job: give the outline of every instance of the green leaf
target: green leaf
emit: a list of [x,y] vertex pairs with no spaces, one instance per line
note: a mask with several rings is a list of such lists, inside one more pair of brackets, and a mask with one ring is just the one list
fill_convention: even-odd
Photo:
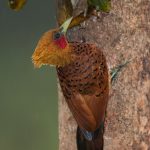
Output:
[[100,10],[105,12],[109,12],[111,7],[111,1],[109,0],[87,0],[88,2],[89,8],[91,6],[96,7],[97,10]]
[[8,4],[11,9],[15,11],[17,11],[21,10],[24,6],[26,4],[27,0],[8,0]]

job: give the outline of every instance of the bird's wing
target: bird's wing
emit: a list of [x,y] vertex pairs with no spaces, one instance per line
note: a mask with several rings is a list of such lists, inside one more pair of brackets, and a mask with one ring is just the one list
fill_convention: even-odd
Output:
[[93,113],[90,108],[87,104],[84,98],[81,94],[76,94],[74,98],[75,99],[71,99],[67,101],[69,107],[71,111],[77,122],[77,123],[80,127],[81,128],[85,129],[89,131],[94,131],[96,126],[96,121],[94,116]]
[[108,72],[105,58],[103,54],[101,53],[94,58],[96,63],[92,64],[92,69],[87,72],[87,74],[92,75],[85,79],[80,74],[79,78],[81,79],[81,83],[79,84],[78,82],[77,85],[78,85],[76,91],[72,94],[71,98],[72,99],[67,101],[69,104],[69,106],[76,120],[80,127],[89,131],[92,131],[97,129],[104,120],[106,108],[108,100],[109,88],[108,76]]
[[108,93],[106,90],[105,92],[102,96],[101,94],[98,98],[95,94],[89,95],[85,95],[78,93],[74,93],[71,99],[69,100],[67,100],[68,105],[79,126],[84,129],[88,131],[93,131],[97,129],[104,120],[106,108],[107,103],[108,99]]

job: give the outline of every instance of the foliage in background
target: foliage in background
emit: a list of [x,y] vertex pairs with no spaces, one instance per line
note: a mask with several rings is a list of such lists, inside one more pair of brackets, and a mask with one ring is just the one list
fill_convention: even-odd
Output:
[[8,4],[11,9],[15,11],[17,11],[21,10],[24,6],[26,4],[27,0],[8,0]]
[[87,6],[84,7],[86,8],[79,13],[80,14],[74,15],[73,11],[74,12],[77,8],[75,7],[74,9],[71,2],[71,0],[62,0],[58,2],[58,9],[59,9],[57,17],[58,21],[59,26],[60,25],[67,19],[73,16],[74,18],[71,23],[69,27],[70,28],[71,28],[78,25],[82,22],[89,18],[91,15],[95,15],[96,14],[92,12],[95,10],[96,8],[96,10],[100,10],[104,12],[109,12],[110,10],[111,4],[110,0],[87,0]]
[[109,12],[111,7],[111,1],[109,0],[87,0],[88,4],[88,6],[92,6],[96,8],[98,10],[100,10],[104,12]]
[[[104,12],[109,12],[110,10],[111,4],[110,0],[87,0],[87,6],[84,7],[86,8],[79,13],[80,14],[74,15],[74,13],[73,13],[76,8],[73,8],[72,4],[73,5],[71,0],[60,0],[62,1],[58,1],[58,6],[59,12],[58,10],[57,18],[59,26],[63,24],[64,21],[73,16],[74,18],[71,23],[69,27],[70,28],[71,28],[78,25],[82,22],[89,18],[92,14],[93,16],[93,12],[95,9],[99,11],[100,10]],[[27,0],[8,0],[8,2],[9,6],[12,10],[17,11],[21,10],[24,6],[26,4]]]

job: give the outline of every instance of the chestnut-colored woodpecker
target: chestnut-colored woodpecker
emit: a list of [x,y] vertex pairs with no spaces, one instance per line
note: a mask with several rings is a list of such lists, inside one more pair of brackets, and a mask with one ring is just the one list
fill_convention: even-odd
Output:
[[95,44],[83,42],[68,42],[65,34],[70,23],[72,19],[68,19],[60,28],[54,29],[47,32],[43,35],[38,44],[32,56],[32,60],[35,66],[36,67],[40,67],[43,65],[55,65],[63,94],[68,105],[78,125],[77,134],[77,144],[78,150],[103,150],[103,139],[104,125],[105,113],[108,100],[109,90],[108,70],[105,57],[103,53]]

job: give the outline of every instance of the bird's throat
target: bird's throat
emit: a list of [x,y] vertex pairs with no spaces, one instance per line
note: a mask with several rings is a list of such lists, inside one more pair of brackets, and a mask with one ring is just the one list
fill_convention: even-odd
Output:
[[51,65],[57,66],[58,67],[62,67],[69,64],[73,61],[73,53],[72,55],[71,51],[58,51],[54,53],[56,54],[55,55],[53,54],[49,56],[48,64]]

